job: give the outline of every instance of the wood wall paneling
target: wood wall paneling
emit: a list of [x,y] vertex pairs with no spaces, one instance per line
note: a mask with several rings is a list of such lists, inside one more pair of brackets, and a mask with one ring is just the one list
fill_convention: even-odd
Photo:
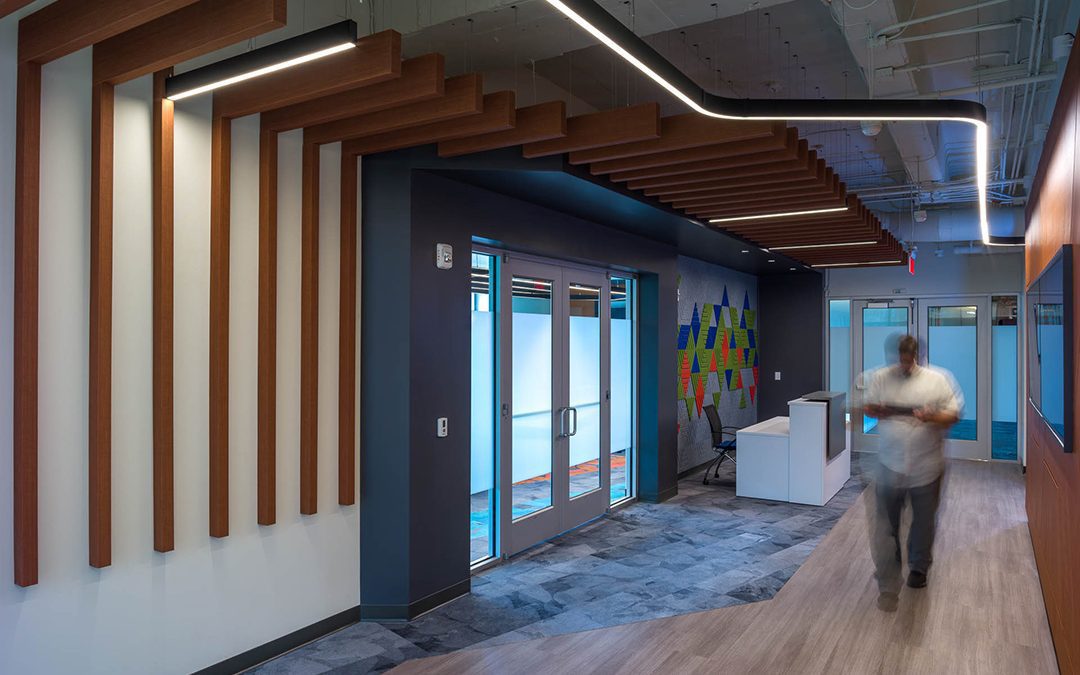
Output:
[[113,113],[114,95],[113,84],[99,83],[92,87],[89,300],[88,426],[89,564],[95,568],[111,565],[111,445],[112,305]]
[[16,131],[14,250],[13,385],[13,561],[14,583],[23,587],[38,584],[38,362],[39,218],[41,65],[31,62],[23,62],[18,65]]
[[533,158],[593,149],[619,143],[625,143],[660,138],[660,109],[657,103],[645,103],[633,106],[572,117],[567,120],[567,135],[563,138],[525,144],[522,149],[524,158]]
[[234,118],[282,107],[399,77],[401,72],[401,37],[396,31],[388,30],[361,38],[355,48],[220,89],[214,92],[214,107],[225,117]]
[[319,174],[320,146],[305,139],[302,152],[301,270],[301,353],[300,376],[300,512],[304,515],[316,514],[318,509],[317,479],[318,475],[318,339],[319,211]]
[[[1080,473],[1080,449],[1065,453],[1045,424],[1028,403],[1026,432],[1027,472],[1027,510],[1033,546],[1059,666],[1061,673],[1080,673],[1080,613],[1076,608],[1080,585]],[[1026,258],[1026,279],[1028,283],[1038,276],[1064,243],[1073,243],[1074,269],[1080,264],[1080,138],[1080,50],[1074,49],[1068,62],[1027,207]],[[1080,359],[1069,376],[1075,388],[1080,386]],[[1080,316],[1080,288],[1074,288],[1073,316]],[[1080,331],[1066,348],[1080,353]],[[1080,432],[1080,415],[1074,421],[1074,439]]]
[[402,62],[400,77],[375,84],[356,88],[265,112],[261,117],[261,123],[264,129],[271,129],[280,132],[298,128],[318,125],[350,117],[367,114],[439,97],[444,94],[444,59],[441,54],[428,54]]
[[357,322],[357,258],[358,158],[342,154],[340,177],[340,271],[339,350],[338,441],[338,504],[343,505],[355,505],[356,481],[356,356]]
[[214,537],[226,537],[229,532],[229,331],[230,309],[229,301],[230,261],[231,119],[221,116],[215,105],[211,131],[211,180],[209,348],[209,534]]
[[285,25],[287,11],[287,0],[200,0],[200,1],[103,41],[94,46],[94,80],[98,82],[107,81],[116,84],[167,68],[176,64],[239,42]]
[[198,0],[97,0],[93,3],[82,0],[58,0],[19,20],[19,61],[34,61],[43,64],[97,43],[192,4]]
[[565,101],[553,101],[517,109],[514,129],[473,136],[460,139],[440,142],[437,150],[441,157],[453,157],[478,152],[520,145],[525,143],[566,137]]
[[278,197],[278,132],[263,126],[260,133],[259,178],[260,182],[259,219],[258,358],[258,394],[257,485],[257,517],[259,525],[273,525],[276,521],[276,428],[277,301],[277,219]]
[[169,552],[174,549],[173,396],[174,256],[174,209],[174,113],[173,102],[165,98],[165,80],[173,73],[171,68],[153,73],[152,207],[152,237],[153,443],[153,509],[154,551]]
[[435,123],[410,127],[387,133],[348,140],[343,145],[343,152],[352,155],[364,155],[450,140],[513,129],[516,117],[513,92],[503,91],[483,96],[483,111],[478,114]]
[[444,94],[437,99],[400,106],[305,128],[304,136],[309,142],[321,144],[391,132],[429,123],[454,119],[464,116],[480,114],[484,108],[482,78],[475,73],[447,79],[444,84]]

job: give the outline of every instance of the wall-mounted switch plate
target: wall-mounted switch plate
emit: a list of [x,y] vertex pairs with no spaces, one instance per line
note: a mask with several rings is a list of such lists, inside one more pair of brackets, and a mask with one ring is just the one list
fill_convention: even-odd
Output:
[[780,381],[781,379],[781,371],[775,371],[774,374],[774,380],[776,381]]
[[444,438],[448,436],[448,418],[444,417],[437,418],[437,437]]
[[444,243],[438,243],[436,247],[436,265],[438,269],[451,269],[453,264],[453,250],[451,245]]

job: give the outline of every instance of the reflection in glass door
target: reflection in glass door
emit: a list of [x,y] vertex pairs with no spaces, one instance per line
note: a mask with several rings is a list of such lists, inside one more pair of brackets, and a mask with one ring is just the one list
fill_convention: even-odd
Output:
[[867,385],[868,374],[897,360],[896,348],[900,337],[914,333],[910,300],[881,302],[860,300],[852,302],[852,331],[855,361],[855,372],[852,390],[855,394],[851,403],[852,417],[852,446],[855,451],[877,452],[877,419],[861,413],[862,393]]
[[609,403],[610,282],[604,273],[511,257],[504,265],[502,293],[510,299],[510,311],[502,314],[501,339],[511,348],[502,350],[501,473],[502,494],[500,539],[503,553],[511,555],[603,514],[610,502]]
[[989,441],[990,432],[988,384],[990,380],[988,301],[985,297],[929,298],[919,300],[920,342],[926,352],[923,356],[929,366],[944,369],[950,374],[964,399],[964,405],[959,422],[950,428],[945,447],[947,457],[990,460]]

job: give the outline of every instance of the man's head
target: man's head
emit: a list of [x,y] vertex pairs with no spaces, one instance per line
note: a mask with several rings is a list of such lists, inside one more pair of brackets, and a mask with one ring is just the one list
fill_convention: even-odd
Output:
[[905,375],[909,375],[913,370],[916,364],[918,355],[918,342],[916,338],[910,335],[906,335],[899,340],[898,347],[899,365],[902,371]]

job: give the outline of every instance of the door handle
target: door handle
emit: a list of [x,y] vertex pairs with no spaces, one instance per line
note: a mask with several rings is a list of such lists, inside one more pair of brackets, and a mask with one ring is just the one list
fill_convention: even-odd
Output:
[[570,408],[559,408],[559,418],[560,428],[558,438],[564,438],[569,437],[569,434],[567,430],[567,413]]
[[578,412],[575,407],[571,407],[567,410],[573,413],[573,430],[567,435],[571,437],[575,436],[578,431]]

